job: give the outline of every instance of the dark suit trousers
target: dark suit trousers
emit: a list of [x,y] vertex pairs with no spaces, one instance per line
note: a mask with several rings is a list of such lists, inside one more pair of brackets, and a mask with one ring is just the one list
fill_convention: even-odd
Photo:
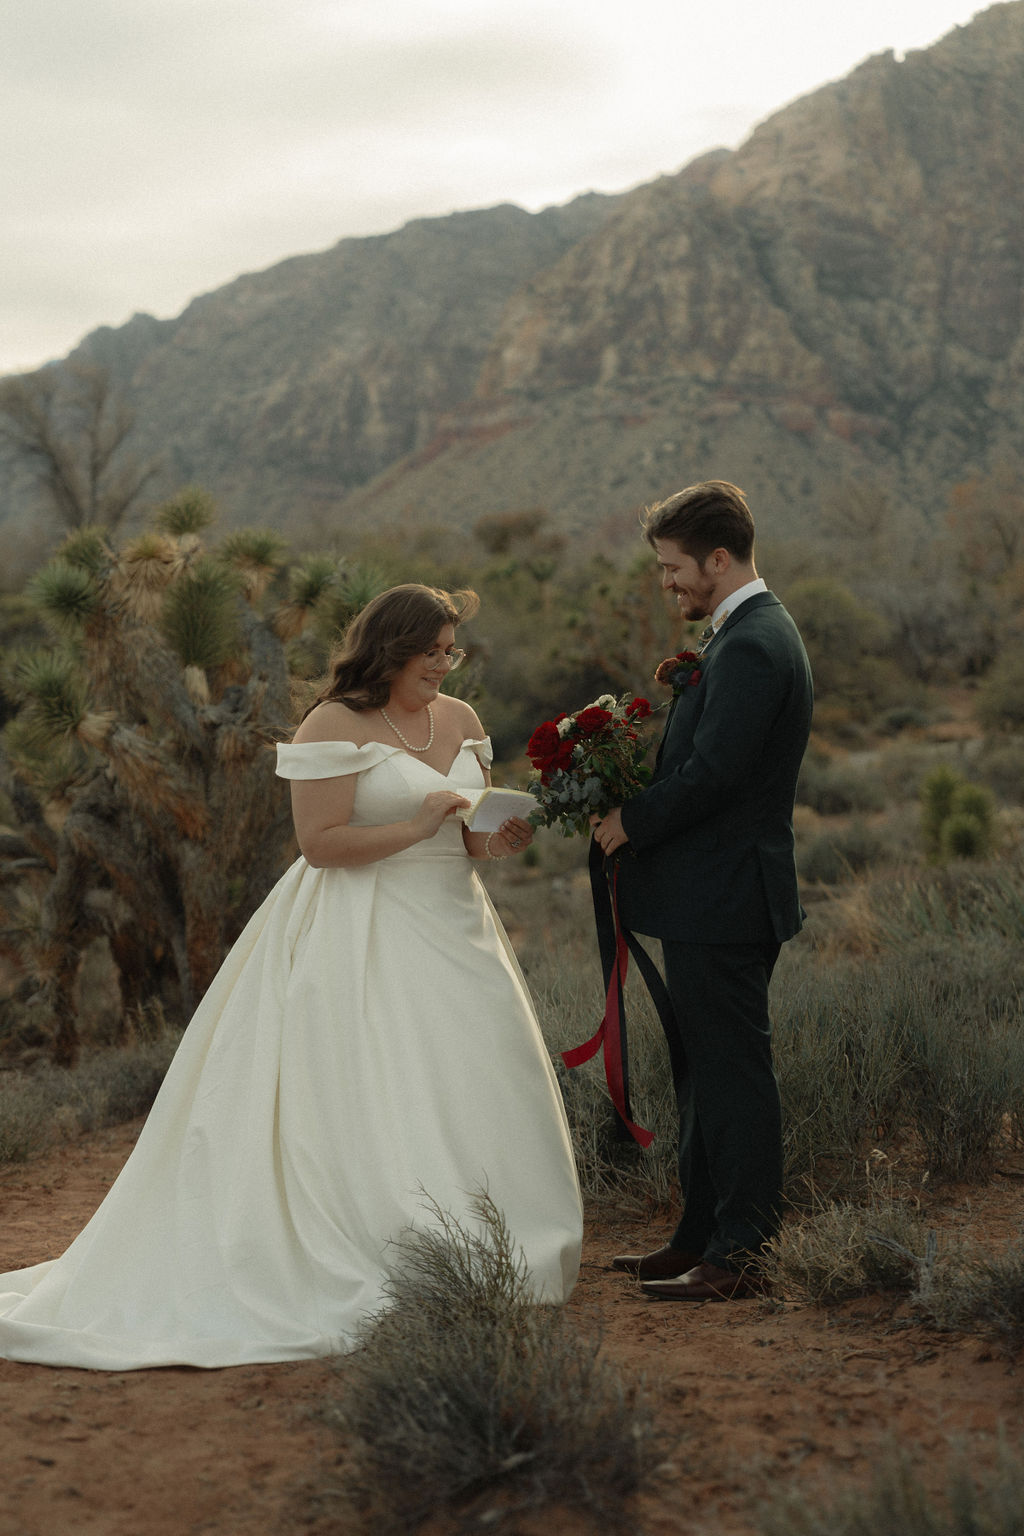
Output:
[[782,1178],[781,1115],[778,1089],[772,1062],[768,986],[780,947],[777,943],[702,945],[662,940],[666,980],[675,1013],[675,1035],[668,1043],[680,1119],[679,1168],[685,1209],[671,1245],[703,1255],[718,1266],[739,1268],[744,1257],[756,1253],[778,1228]]

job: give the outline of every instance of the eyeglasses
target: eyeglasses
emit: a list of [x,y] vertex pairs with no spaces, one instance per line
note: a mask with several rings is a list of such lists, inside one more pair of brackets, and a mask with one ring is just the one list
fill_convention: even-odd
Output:
[[447,662],[449,671],[456,669],[465,659],[466,653],[464,649],[454,648],[446,650],[435,648],[423,654],[425,659],[431,668],[440,667],[442,660]]

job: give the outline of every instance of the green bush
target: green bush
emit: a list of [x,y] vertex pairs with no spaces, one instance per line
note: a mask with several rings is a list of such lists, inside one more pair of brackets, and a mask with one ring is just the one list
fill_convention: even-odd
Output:
[[995,810],[993,795],[987,788],[967,781],[947,764],[941,764],[928,774],[921,787],[922,827],[927,854],[935,861],[960,857],[985,858],[992,852]]

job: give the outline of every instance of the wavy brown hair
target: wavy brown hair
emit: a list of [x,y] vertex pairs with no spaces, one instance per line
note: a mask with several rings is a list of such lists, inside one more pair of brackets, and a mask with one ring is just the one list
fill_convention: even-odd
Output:
[[326,681],[305,713],[324,701],[340,702],[359,712],[386,705],[393,679],[410,659],[433,648],[441,629],[447,624],[455,626],[473,616],[480,606],[477,594],[469,589],[452,593],[415,583],[396,586],[374,597],[351,622],[337,651],[332,655]]

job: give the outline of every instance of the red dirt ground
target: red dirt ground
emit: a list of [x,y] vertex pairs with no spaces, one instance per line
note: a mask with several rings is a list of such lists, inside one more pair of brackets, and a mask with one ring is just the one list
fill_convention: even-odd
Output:
[[[909,1452],[930,1487],[943,1488],[955,1440],[983,1463],[991,1460],[1001,1425],[1015,1442],[1022,1417],[1024,1375],[978,1339],[932,1334],[891,1303],[874,1297],[826,1311],[790,1303],[674,1304],[647,1300],[607,1263],[622,1248],[660,1246],[665,1230],[605,1215],[589,1224],[581,1280],[569,1307],[583,1327],[600,1329],[607,1356],[646,1380],[670,1449],[649,1492],[638,1499],[632,1529],[647,1536],[755,1536],[757,1508],[774,1488],[793,1485],[824,1501],[841,1484],[867,1485],[883,1454],[898,1444]],[[185,1368],[111,1374],[0,1362],[0,1536],[262,1536],[301,1531],[317,1536],[357,1529],[309,1498],[338,1449],[315,1409],[337,1386],[338,1363],[317,1361],[202,1372]],[[140,1128],[137,1123],[82,1138],[27,1166],[0,1170],[0,1271],[58,1255],[90,1216],[123,1163]],[[1014,1169],[982,1189],[948,1191],[928,1219],[972,1234],[988,1252],[998,1252],[1019,1227],[1020,1171]],[[591,1528],[569,1514],[550,1512],[515,1529],[575,1536]],[[431,1521],[431,1536],[455,1527]]]

